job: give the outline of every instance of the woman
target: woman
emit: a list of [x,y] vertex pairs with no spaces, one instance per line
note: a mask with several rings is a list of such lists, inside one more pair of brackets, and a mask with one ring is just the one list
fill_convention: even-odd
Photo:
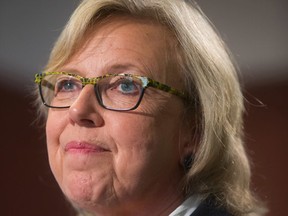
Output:
[[173,0],[84,0],[75,11],[54,47],[44,73],[36,75],[36,81],[39,85],[41,104],[39,110],[46,120],[46,131],[49,160],[52,171],[60,187],[65,195],[82,214],[101,215],[261,215],[261,209],[249,188],[250,174],[249,165],[242,141],[242,126],[243,100],[234,66],[224,45],[194,1]]

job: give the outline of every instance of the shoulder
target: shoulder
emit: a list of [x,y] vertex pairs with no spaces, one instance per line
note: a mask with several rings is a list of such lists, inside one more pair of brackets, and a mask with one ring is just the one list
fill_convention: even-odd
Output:
[[232,216],[225,208],[217,206],[214,200],[215,199],[208,198],[207,200],[203,201],[191,215],[192,216]]

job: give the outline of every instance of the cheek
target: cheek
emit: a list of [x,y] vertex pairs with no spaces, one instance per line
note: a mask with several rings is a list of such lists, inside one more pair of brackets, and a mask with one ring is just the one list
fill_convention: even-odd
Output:
[[[172,169],[176,169],[178,162],[178,150],[175,132],[165,127],[166,122],[157,125],[157,119],[150,117],[141,117],[133,120],[126,117],[125,122],[115,123],[111,135],[114,137],[118,152],[114,159],[115,169],[116,174],[119,181],[126,184],[126,187],[136,187],[135,184],[141,184],[141,188],[145,186],[143,183],[144,181],[146,185],[146,190],[150,183],[155,183],[155,178],[158,178],[161,172],[163,178],[168,178],[168,169],[165,169],[165,174],[162,167],[168,167]],[[166,128],[164,133],[164,128]]]
[[153,137],[149,131],[148,133],[148,128],[143,125],[141,126],[133,124],[132,126],[127,126],[127,123],[121,126],[120,124],[113,128],[113,134],[111,134],[113,137],[117,146],[117,154],[114,155],[114,168],[115,176],[117,176],[117,181],[114,181],[114,187],[117,192],[118,196],[122,196],[122,192],[124,194],[134,191],[141,193],[142,190],[139,188],[146,188],[150,185],[149,181],[151,180],[152,168],[151,164],[155,167],[157,167],[157,164],[153,164],[156,161],[151,159],[157,152],[152,150],[154,144]]
[[51,169],[56,178],[60,175],[60,170],[59,172],[60,166],[59,166],[61,159],[61,152],[59,139],[64,129],[66,120],[65,114],[62,112],[53,112],[53,110],[49,111],[49,112],[46,124],[46,139],[48,154],[49,161]]
[[56,145],[60,143],[58,143],[60,134],[63,132],[64,128],[67,123],[67,112],[49,110],[48,116],[46,124],[46,131],[47,141],[48,147],[51,145]]

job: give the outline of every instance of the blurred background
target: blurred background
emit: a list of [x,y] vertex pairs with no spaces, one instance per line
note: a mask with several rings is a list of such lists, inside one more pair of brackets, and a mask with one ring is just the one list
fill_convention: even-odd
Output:
[[[1,215],[14,216],[20,215],[39,216],[55,216],[72,215],[72,211],[62,195],[51,174],[48,163],[45,142],[44,130],[32,124],[37,115],[32,106],[31,89],[35,73],[41,72],[47,60],[53,44],[74,8],[78,5],[79,0],[59,0],[55,1],[39,0],[0,0],[0,91],[1,101],[0,112],[1,120],[0,131],[2,143],[0,147],[0,154],[1,170],[0,191]],[[287,43],[288,35],[288,0],[219,0],[215,1],[207,0],[198,0],[199,5],[214,24],[230,48],[240,68],[246,102],[247,112],[245,116],[246,138],[247,151],[253,162],[253,188],[267,204],[270,210],[269,216],[280,216],[287,215],[288,209],[288,156],[288,47]]]

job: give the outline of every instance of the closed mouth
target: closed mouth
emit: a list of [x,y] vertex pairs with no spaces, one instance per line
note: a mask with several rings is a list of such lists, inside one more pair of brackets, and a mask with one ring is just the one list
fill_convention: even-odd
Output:
[[66,144],[64,150],[66,152],[83,153],[98,153],[107,152],[110,151],[106,148],[98,144],[93,144],[85,142],[80,141],[73,141]]

